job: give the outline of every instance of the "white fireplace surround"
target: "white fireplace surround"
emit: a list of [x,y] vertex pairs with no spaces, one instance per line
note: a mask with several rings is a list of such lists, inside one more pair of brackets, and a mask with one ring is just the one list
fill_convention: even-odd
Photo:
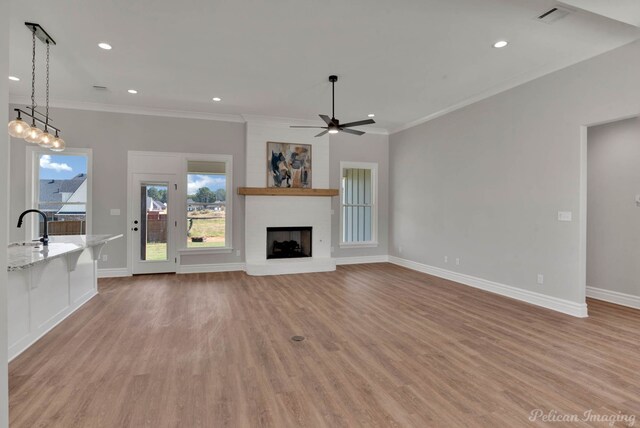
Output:
[[[331,197],[291,196],[259,196],[247,195],[245,199],[245,238],[246,272],[250,275],[270,275],[334,271],[336,264],[331,255]],[[267,169],[267,141],[312,144],[312,183],[315,188],[329,188],[329,136],[314,138],[315,130],[290,129],[291,122],[255,119],[247,116],[246,151],[246,187],[266,187]],[[265,242],[268,227],[309,227],[313,227],[312,242],[312,257],[293,259],[267,259]]]

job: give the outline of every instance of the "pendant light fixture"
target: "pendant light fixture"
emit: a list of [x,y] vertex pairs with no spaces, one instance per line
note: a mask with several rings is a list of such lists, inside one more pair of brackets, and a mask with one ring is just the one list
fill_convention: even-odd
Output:
[[[51,125],[49,114],[49,90],[50,46],[57,44],[40,25],[28,22],[24,24],[32,31],[32,80],[30,113],[18,108],[14,109],[17,113],[17,118],[9,123],[8,128],[9,135],[17,138],[21,138],[30,143],[37,144],[45,148],[49,148],[53,151],[59,152],[65,150],[65,142],[59,136],[61,130]],[[46,99],[45,114],[36,111],[35,93],[36,71],[36,37],[46,44]],[[21,119],[21,114],[31,118],[31,125]],[[44,131],[37,126],[38,122],[44,125]],[[50,133],[50,129],[55,132],[55,136]]]
[[8,128],[9,135],[16,138],[26,138],[31,127],[28,123],[21,119],[20,111],[17,117],[17,118],[9,123]]

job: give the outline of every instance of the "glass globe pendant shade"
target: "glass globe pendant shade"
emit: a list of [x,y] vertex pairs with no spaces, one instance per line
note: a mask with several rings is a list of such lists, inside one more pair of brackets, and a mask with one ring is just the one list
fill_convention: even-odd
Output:
[[52,147],[53,142],[55,138],[53,135],[46,131],[42,133],[39,139],[38,143],[41,147],[45,148],[49,148]]
[[56,152],[60,152],[64,150],[66,145],[65,144],[64,140],[62,138],[56,137],[53,141],[50,150]]
[[28,123],[19,118],[18,118],[8,123],[8,132],[12,137],[19,138],[25,138],[27,135],[31,127]]
[[38,126],[32,125],[27,133],[27,136],[24,138],[26,142],[37,144],[39,143],[41,135],[43,134],[43,131],[38,128],[36,127]]

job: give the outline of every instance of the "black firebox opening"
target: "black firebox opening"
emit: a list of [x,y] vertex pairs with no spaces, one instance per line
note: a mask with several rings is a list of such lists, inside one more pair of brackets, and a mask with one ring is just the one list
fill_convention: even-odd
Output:
[[295,258],[312,257],[312,227],[267,227],[267,259],[276,259]]

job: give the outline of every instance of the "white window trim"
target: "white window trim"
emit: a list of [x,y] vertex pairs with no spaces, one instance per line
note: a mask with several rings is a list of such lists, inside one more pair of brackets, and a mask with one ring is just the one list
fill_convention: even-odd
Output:
[[[378,247],[378,163],[370,162],[363,162],[341,161],[339,173],[339,219],[340,217],[339,232],[340,238],[339,243],[339,247],[344,249],[355,248],[373,248]],[[345,242],[343,230],[344,213],[342,181],[344,169],[367,169],[371,170],[372,192],[372,240],[364,242]]]
[[[39,155],[43,154],[56,155],[69,155],[86,156],[87,160],[87,190],[86,213],[86,235],[92,235],[92,198],[93,188],[92,183],[93,179],[92,158],[92,149],[72,148],[67,148],[62,152],[52,152],[51,150],[37,146],[26,146],[26,177],[25,210],[33,208],[37,209],[37,205],[39,198],[39,182],[33,179],[35,172],[39,170]],[[31,220],[25,223],[25,240],[29,241],[40,237],[35,235],[35,231],[39,229],[37,225],[39,218],[33,216]]]
[[[180,255],[195,254],[227,254],[233,252],[233,241],[232,237],[233,225],[233,155],[196,155],[188,154],[184,156],[181,186],[184,192],[183,205],[186,204],[188,193],[188,182],[187,178],[188,172],[188,161],[221,162],[225,162],[226,190],[225,213],[225,247],[197,248],[187,248],[187,241],[180,235],[178,247],[178,252]],[[187,229],[187,216],[181,216],[178,221],[180,229],[178,229],[183,231]]]

